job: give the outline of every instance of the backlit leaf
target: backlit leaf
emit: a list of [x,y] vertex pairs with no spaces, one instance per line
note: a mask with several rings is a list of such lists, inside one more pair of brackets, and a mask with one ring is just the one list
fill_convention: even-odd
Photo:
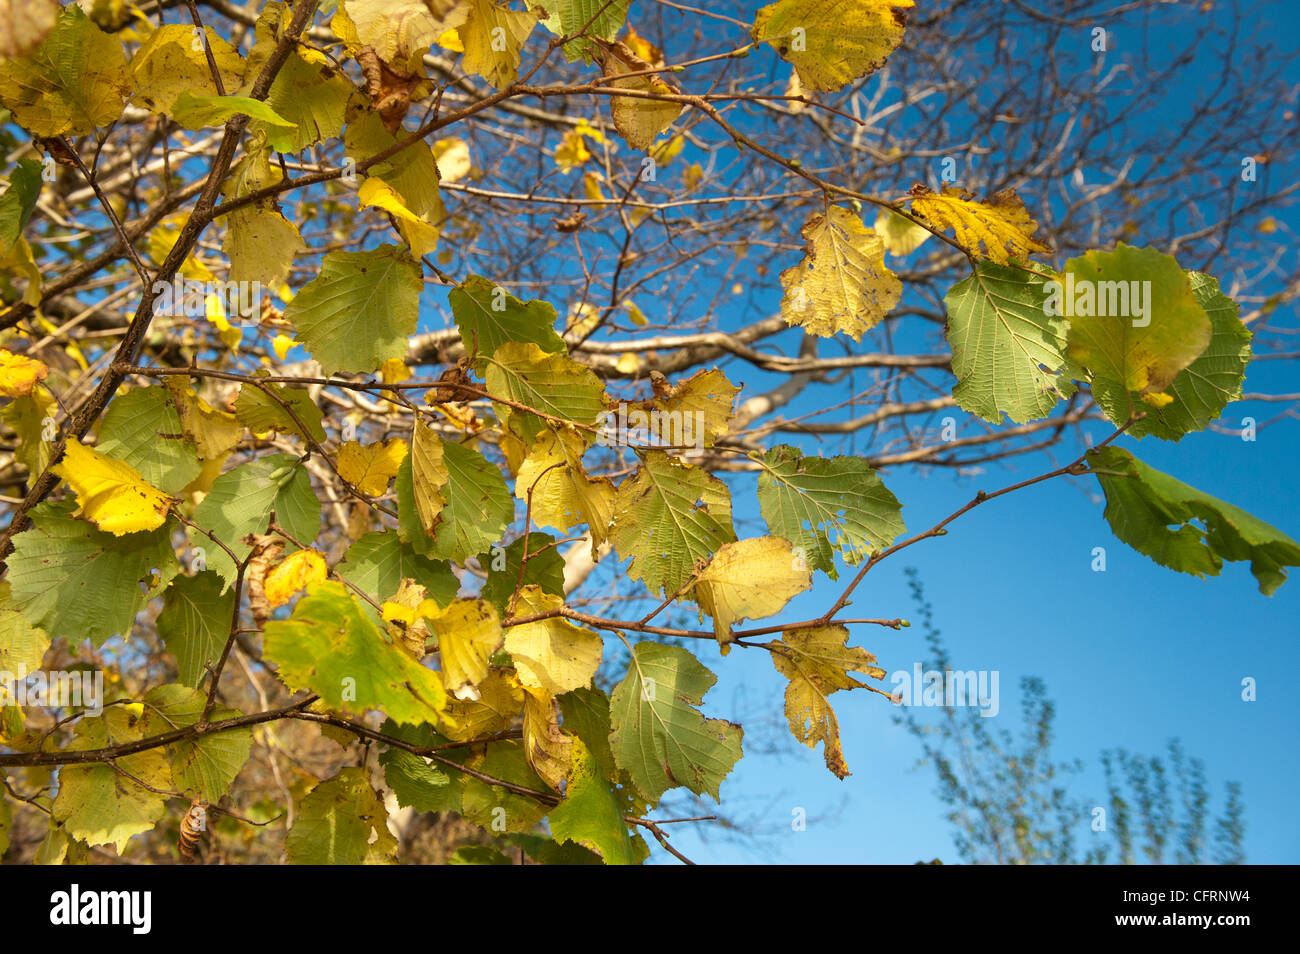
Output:
[[742,727],[722,720],[705,718],[697,708],[717,678],[687,650],[657,643],[637,642],[627,674],[613,691],[610,706],[612,725],[611,745],[617,765],[628,772],[639,789],[653,805],[668,789],[683,785],[698,795],[708,794],[718,801],[721,782],[742,756]]
[[772,644],[771,659],[777,670],[789,680],[785,695],[785,712],[792,736],[812,749],[821,741],[827,767],[841,779],[851,774],[844,760],[840,742],[838,721],[826,697],[835,691],[868,686],[847,673],[857,671],[876,679],[884,679],[885,671],[876,664],[875,656],[865,650],[846,646],[849,634],[845,626],[831,625],[787,631]]
[[854,213],[833,205],[826,214],[816,213],[808,219],[801,232],[805,239],[804,258],[800,263],[782,272],[781,282],[785,290],[780,311],[787,322],[825,338],[844,332],[855,340],[880,322],[901,298],[902,284],[884,264],[884,244]]
[[419,664],[396,645],[392,645],[339,582],[316,582],[296,604],[289,620],[270,620],[264,630],[264,653],[277,666],[281,679],[293,689],[312,689],[332,708],[358,712],[377,708],[399,723],[417,723],[435,720],[447,701],[438,673]]
[[997,191],[988,202],[981,202],[954,185],[944,185],[940,193],[934,193],[919,183],[911,191],[911,212],[940,230],[952,230],[956,243],[973,256],[985,258],[999,264],[1005,264],[1012,258],[1023,259],[1036,252],[1050,252],[1049,247],[1032,237],[1038,227],[1013,189]]
[[155,530],[163,524],[174,500],[148,483],[137,470],[128,464],[86,447],[76,440],[67,444],[63,460],[52,471],[64,478],[75,494],[79,505],[77,515],[93,522],[99,529],[119,536],[138,532]]
[[840,89],[852,80],[878,70],[902,41],[906,22],[904,11],[914,7],[913,0],[781,0],[758,10],[752,30],[753,40],[768,44],[797,68],[802,85],[812,90],[831,91]]

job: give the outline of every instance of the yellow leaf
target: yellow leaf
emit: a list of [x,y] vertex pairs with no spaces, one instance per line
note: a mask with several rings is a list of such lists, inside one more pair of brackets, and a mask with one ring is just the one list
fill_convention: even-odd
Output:
[[445,609],[440,609],[430,600],[426,600],[420,608],[438,642],[441,669],[445,688],[455,699],[476,701],[480,695],[477,687],[488,675],[488,659],[502,645],[502,634],[497,611],[493,605],[481,599],[456,599]]
[[913,0],[780,0],[757,11],[751,34],[755,41],[767,43],[796,68],[803,85],[812,90],[837,91],[852,80],[875,71],[902,42],[906,21],[903,11],[914,6]]
[[[199,42],[193,26],[177,23],[163,25],[153,32],[131,59],[129,70],[135,90],[134,100],[149,111],[160,115],[171,113],[179,96],[187,91],[195,95],[218,95],[203,42]],[[244,60],[235,48],[210,27],[205,27],[206,45],[216,63],[226,92],[233,92],[240,87],[245,66]]]
[[658,66],[663,65],[662,52],[650,42],[638,33],[633,26],[628,25],[626,34],[623,41],[633,53],[650,64]]
[[342,0],[330,25],[345,43],[352,41],[359,46],[370,46],[383,62],[412,68],[405,71],[410,73],[419,67],[419,57],[440,36],[448,30],[459,27],[466,17],[465,4],[456,0]]
[[874,224],[874,230],[883,242],[887,251],[891,254],[900,256],[910,254],[930,237],[930,232],[904,216],[883,208],[879,212]]
[[15,354],[6,349],[0,349],[0,394],[9,397],[19,397],[31,395],[34,387],[48,375],[48,368],[44,363],[38,360]]
[[284,361],[289,351],[297,344],[294,338],[290,336],[282,334],[276,334],[272,340],[272,348],[278,360]]
[[910,191],[912,212],[937,228],[952,231],[956,242],[971,255],[986,258],[998,264],[1005,264],[1012,258],[1026,258],[1034,252],[1050,252],[1051,248],[1031,238],[1038,227],[1013,189],[999,190],[988,203],[978,201],[955,186],[945,185],[938,195],[919,183]]
[[580,120],[574,128],[565,134],[559,146],[555,149],[554,158],[557,166],[563,174],[567,174],[575,168],[583,164],[592,158],[592,154],[587,147],[587,140],[602,144],[605,140],[602,133],[593,127],[585,120]]
[[663,444],[680,448],[703,449],[728,432],[733,414],[734,398],[741,388],[731,384],[722,371],[715,368],[697,372],[684,382],[674,385],[654,375],[654,397],[631,406],[627,413],[628,426],[636,428],[640,422],[633,417],[636,410],[644,411],[651,420],[658,420],[654,432]]
[[410,378],[413,374],[403,358],[389,358],[381,365],[380,372],[382,382],[389,385],[400,383]]
[[785,712],[790,730],[795,739],[814,749],[818,741],[824,744],[823,754],[827,767],[841,779],[850,774],[842,753],[837,719],[827,699],[828,695],[841,689],[866,688],[880,691],[848,675],[849,671],[857,671],[876,679],[884,679],[885,670],[877,666],[875,656],[863,649],[846,646],[849,633],[846,627],[837,625],[785,631],[782,639],[771,644],[771,658],[777,670],[789,680],[785,695]]
[[605,540],[613,514],[615,487],[608,478],[590,478],[581,465],[586,441],[575,431],[569,428],[562,432],[549,429],[542,433],[518,470],[514,492],[519,499],[530,500],[532,521],[540,527],[549,526],[563,531],[585,522],[591,531],[593,553]]
[[686,144],[685,137],[677,135],[666,141],[655,144],[648,152],[659,166],[667,166],[680,155]]
[[560,145],[554,150],[554,157],[556,165],[563,174],[567,174],[575,168],[585,163],[592,157],[592,153],[588,150],[584,137],[576,131],[569,131],[563,138]]
[[767,536],[723,544],[697,578],[692,594],[702,611],[712,616],[715,634],[721,644],[732,642],[731,625],[742,618],[757,619],[778,613],[793,597],[811,586],[811,572],[804,560],[796,556],[789,541],[781,537]]
[[780,278],[785,291],[781,304],[782,317],[791,325],[796,325],[825,338],[843,332],[858,341],[866,331],[878,324],[901,298],[902,284],[884,264],[884,242],[853,213],[833,205],[826,214],[813,214],[801,229],[806,242],[804,258],[799,264],[783,271]]
[[[684,107],[682,103],[653,97],[680,95],[678,91],[655,75],[637,75],[624,78],[616,71],[614,75],[606,75],[606,83],[615,88],[633,90],[651,95],[645,96],[613,96],[611,108],[615,126],[631,148],[637,150],[648,150],[660,134],[667,130],[678,117]],[[632,69],[645,69],[644,64]]]
[[398,228],[416,258],[422,257],[436,249],[442,223],[434,224],[419,216],[406,206],[394,188],[379,178],[372,176],[365,180],[357,192],[360,205],[377,207],[393,215],[397,220]]
[[427,654],[426,645],[430,635],[429,628],[422,614],[428,606],[436,614],[437,606],[434,601],[426,599],[426,588],[409,578],[404,578],[397,592],[382,604],[381,613],[390,637],[414,659],[419,660]]
[[462,68],[468,73],[478,74],[498,89],[505,88],[517,78],[522,47],[538,20],[534,13],[513,11],[498,5],[491,0],[467,0],[467,20],[457,28],[457,35],[464,49]]
[[68,444],[62,461],[53,468],[53,472],[63,477],[76,495],[79,506],[77,514],[93,522],[101,530],[120,536],[125,534],[157,529],[165,520],[174,500],[146,482],[136,468],[73,441]]
[[[35,136],[48,137],[64,135],[79,136],[111,124],[120,117],[130,86],[122,43],[118,37],[99,29],[75,3],[63,7],[51,32],[26,55],[6,60],[0,74],[0,102],[12,112],[12,119]],[[4,17],[11,23],[15,22],[11,3],[5,5]],[[33,40],[35,31],[27,34],[26,42]]]
[[639,355],[631,352],[623,352],[615,363],[616,369],[622,373],[628,375],[633,375],[641,368],[642,360]]
[[478,686],[478,698],[471,700],[450,700],[439,726],[440,731],[454,742],[480,738],[510,729],[522,709],[524,696],[522,688],[500,668],[492,668]]
[[356,441],[345,442],[339,448],[337,464],[339,475],[345,480],[353,484],[361,493],[373,497],[383,495],[389,482],[396,474],[407,453],[407,445],[404,440],[394,438],[382,443],[378,442],[364,446]]
[[[178,239],[185,218],[181,216],[174,216],[157,225],[150,233],[147,244],[150,258],[156,265],[161,266]],[[215,282],[215,276],[208,267],[196,258],[192,251],[183,261],[177,272],[179,278],[201,283]],[[184,302],[173,302],[173,309],[178,311],[183,307]],[[182,289],[186,297],[189,298],[189,289]]]
[[[512,626],[506,631],[505,648],[514,661],[520,682],[526,687],[545,689],[556,695],[589,685],[600,663],[603,645],[599,635],[574,625],[562,617],[556,616],[541,620]],[[522,588],[514,613],[515,617],[525,617],[558,610],[563,607],[563,598],[545,593],[538,586],[530,584]]]
[[184,378],[177,376],[168,376],[165,381],[178,412],[185,436],[196,444],[198,456],[205,461],[221,460],[239,441],[243,434],[243,427],[231,413],[214,409],[193,391]]
[[470,174],[472,167],[468,144],[461,138],[450,138],[435,141],[432,148],[438,166],[440,182],[454,182],[464,178]]
[[584,174],[583,183],[585,197],[590,200],[595,201],[607,202],[608,198],[604,194],[602,190],[602,177],[598,172],[590,171]]
[[296,550],[266,574],[263,584],[264,595],[272,608],[285,605],[296,594],[312,583],[327,580],[328,572],[323,555],[314,549]]
[[523,737],[526,759],[535,772],[555,791],[559,792],[571,769],[573,754],[573,739],[560,728],[555,697],[546,690],[523,686],[524,704]]
[[464,47],[457,30],[453,28],[446,31],[439,36],[436,41],[436,45],[453,52],[464,53]]
[[442,441],[430,426],[417,419],[413,427],[411,446],[411,468],[413,488],[418,516],[425,533],[432,535],[439,522],[441,510],[447,501],[440,492],[450,478],[450,473],[444,462]]
[[806,108],[806,104],[797,97],[804,97],[804,90],[797,70],[792,70],[784,95],[797,98],[787,101],[786,106],[792,114],[799,114]]
[[639,327],[645,326],[649,321],[639,307],[634,304],[631,300],[625,300],[623,304],[632,323]]

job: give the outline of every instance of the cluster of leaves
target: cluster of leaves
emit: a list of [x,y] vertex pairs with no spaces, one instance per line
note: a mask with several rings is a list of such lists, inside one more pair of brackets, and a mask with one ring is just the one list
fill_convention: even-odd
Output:
[[[669,383],[622,411],[650,422],[698,421],[693,441],[753,463],[767,535],[738,538],[729,486],[695,461],[687,442],[617,434],[638,461],[631,474],[598,471],[615,397],[572,348],[599,324],[563,326],[552,303],[515,298],[492,275],[447,276],[434,260],[446,222],[439,173],[457,143],[424,139],[479,110],[480,103],[404,128],[410,106],[434,95],[423,58],[435,44],[504,95],[521,89],[524,46],[539,25],[554,35],[544,51],[598,67],[616,129],[630,148],[666,157],[682,111],[699,110],[749,146],[706,97],[680,92],[662,55],[627,26],[629,2],[539,0],[518,11],[488,0],[339,0],[327,22],[337,56],[303,40],[317,4],[268,2],[244,52],[211,27],[138,24],[110,32],[74,3],[43,17],[40,2],[1,45],[0,101],[21,127],[48,144],[107,130],[128,108],[223,142],[211,169],[178,168],[200,180],[194,211],[149,233],[139,306],[90,403],[60,418],[47,364],[17,349],[0,351],[0,390],[29,486],[8,530],[0,661],[37,669],[54,641],[95,649],[132,630],[150,607],[177,677],[140,695],[112,686],[103,718],[77,717],[54,749],[14,705],[3,710],[1,766],[62,767],[34,801],[50,815],[42,858],[65,858],[73,845],[117,847],[160,823],[170,796],[220,804],[247,759],[256,725],[297,719],[381,743],[382,785],[402,808],[455,813],[542,861],[640,862],[650,853],[640,829],[667,843],[650,813],[673,788],[714,797],[742,754],[742,728],[701,710],[716,677],[688,650],[656,641],[665,634],[765,650],[785,678],[788,727],[840,777],[848,775],[830,695],[885,675],[838,615],[869,568],[906,542],[900,504],[863,457],[816,457],[784,444],[760,452],[727,446],[740,388],[715,368]],[[842,189],[807,176],[826,189],[826,208],[804,223],[804,258],[782,274],[784,320],[815,335],[859,338],[899,302],[903,284],[885,263],[934,235],[970,257],[971,274],[947,295],[955,400],[989,422],[1037,420],[1083,384],[1121,431],[1173,440],[1206,426],[1241,390],[1250,337],[1215,281],[1150,248],[1090,252],[1055,270],[1028,260],[1049,251],[1020,199],[914,188],[904,202],[867,197],[880,211],[870,228]],[[1118,537],[1170,568],[1203,576],[1245,559],[1268,594],[1300,560],[1300,547],[1271,526],[1152,469],[1119,448],[1105,445],[1057,473],[1096,472],[1108,501],[1106,515]],[[138,365],[139,348],[173,281],[213,283],[194,246],[206,227],[219,232],[230,281],[278,289],[285,308],[271,318],[281,359],[297,347],[315,364],[298,376],[214,370],[222,355],[202,354],[191,366]],[[877,69],[902,41],[909,0],[780,0],[756,13],[751,37],[791,63],[806,90],[832,91]],[[361,863],[393,858],[385,801],[366,766],[347,766],[306,793],[285,843],[290,862]],[[285,191],[350,175],[364,178],[337,200],[380,211],[401,241],[358,251],[311,248],[277,203]],[[626,563],[659,608],[635,620],[597,616],[569,606],[558,546],[549,529]],[[436,381],[411,381],[406,361],[427,280],[443,283],[465,357]],[[41,162],[16,168],[0,201],[0,242],[11,274],[28,277],[26,304],[40,304],[40,276],[22,232],[41,190]],[[230,654],[248,650],[274,668],[293,700],[244,714],[218,704],[218,687]],[[1093,286],[1104,281],[1150,283],[1146,326],[1072,299],[1053,312],[1052,289]],[[742,621],[773,617],[838,563],[859,568],[836,605],[818,618],[745,630]],[[384,403],[385,432],[359,435],[319,397],[330,389],[363,392]],[[283,158],[342,139],[351,166],[288,178]],[[199,301],[231,353],[239,349],[239,316],[209,291]],[[592,683],[610,638],[625,645],[628,669],[609,694]],[[326,505],[345,516],[350,544],[337,556],[319,549]],[[709,630],[653,625],[670,604],[693,605]],[[291,292],[285,285],[295,257],[320,255],[315,277]],[[575,166],[594,131],[578,126],[564,148]]]

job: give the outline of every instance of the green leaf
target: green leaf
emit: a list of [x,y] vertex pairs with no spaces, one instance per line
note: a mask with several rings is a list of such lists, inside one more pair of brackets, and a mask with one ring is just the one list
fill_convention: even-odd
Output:
[[[106,763],[63,766],[59,771],[58,792],[52,807],[53,819],[63,825],[69,835],[92,846],[111,843],[120,854],[131,836],[152,830],[166,810],[166,798],[149,789],[170,790],[171,782],[167,758],[159,747],[115,759],[114,763],[121,771]],[[74,740],[66,747],[70,751],[82,751],[142,740],[144,720],[125,707],[109,706],[98,719],[83,719],[78,722]]]
[[284,318],[297,328],[297,338],[320,364],[326,376],[340,372],[372,373],[388,359],[406,357],[408,337],[417,330],[419,296],[423,286],[420,265],[400,246],[388,245],[362,252],[331,252],[324,257],[318,276],[299,291],[285,309]]
[[33,863],[37,865],[64,865],[70,845],[68,834],[63,828],[52,825],[46,836],[38,847]]
[[414,579],[416,583],[425,587],[427,596],[444,608],[454,599],[459,588],[459,582],[446,562],[430,560],[420,555],[408,544],[401,541],[394,531],[367,533],[354,542],[337,568],[339,575],[379,604],[396,593],[404,579]]
[[386,826],[387,814],[380,799],[369,783],[367,768],[345,767],[329,780],[319,783],[302,802],[292,828],[286,837],[285,846],[288,863],[311,865],[356,865],[370,863],[385,863],[395,855],[398,844]]
[[125,58],[120,39],[100,30],[76,4],[67,4],[62,10],[55,28],[40,46],[27,56],[6,61],[0,71],[0,103],[12,111],[14,120],[37,136],[82,135],[113,122],[121,115],[128,88]]
[[637,473],[619,486],[615,502],[615,515],[610,538],[620,557],[633,559],[626,572],[630,579],[641,579],[654,594],[671,595],[687,582],[697,562],[715,552],[721,545],[736,539],[731,522],[730,494],[725,484],[705,471],[682,463],[661,452],[649,451]]
[[247,97],[232,95],[195,95],[187,91],[179,94],[172,107],[172,116],[182,128],[191,130],[223,124],[234,116],[245,115],[268,126],[273,148],[281,152],[288,151],[296,138],[296,124],[279,115],[268,103]]
[[654,804],[668,789],[683,785],[698,795],[709,794],[718,801],[720,784],[742,755],[742,727],[722,720],[704,718],[697,708],[717,678],[686,649],[657,643],[636,643],[627,675],[613,691],[610,706],[612,725],[611,747],[617,765],[628,772],[641,793]]
[[[555,418],[593,426],[605,409],[603,384],[592,370],[561,354],[547,354],[533,343],[507,342],[497,348],[487,367],[485,378],[488,392],[495,397],[508,399]],[[546,420],[537,414],[500,404],[498,417],[530,444],[547,425]]]
[[612,780],[618,778],[618,771],[610,747],[611,720],[609,698],[600,688],[584,687],[563,694],[557,697],[562,713],[564,730],[582,740],[591,756],[597,761],[606,777]]
[[286,120],[294,124],[294,129],[283,130],[272,127],[267,129],[273,146],[279,152],[297,153],[316,142],[335,138],[342,132],[346,107],[354,88],[345,76],[335,72],[322,54],[303,48],[291,51],[272,85],[266,100],[267,105]]
[[180,417],[165,388],[153,386],[137,389],[121,395],[111,403],[100,427],[97,450],[133,466],[148,483],[169,494],[177,494],[199,475],[202,468],[195,445],[185,437]]
[[1239,318],[1237,304],[1221,293],[1216,279],[1198,272],[1187,272],[1192,292],[1209,317],[1212,325],[1210,344],[1190,366],[1181,371],[1167,391],[1175,399],[1167,406],[1147,409],[1147,416],[1135,422],[1128,432],[1132,436],[1152,435],[1165,440],[1177,440],[1190,431],[1201,431],[1218,417],[1229,402],[1240,398],[1246,367],[1251,358],[1251,335]]
[[66,638],[72,647],[87,639],[97,647],[110,637],[131,632],[136,614],[163,590],[179,569],[170,539],[176,527],[170,520],[156,530],[119,536],[97,530],[90,522],[71,517],[74,502],[40,504],[31,511],[32,527],[13,538],[14,552],[10,555],[8,581],[11,586],[11,604],[31,623],[44,629],[52,639]]
[[326,436],[322,424],[322,413],[305,389],[264,382],[260,387],[249,384],[243,384],[234,407],[237,421],[256,433],[276,430],[286,433],[309,435],[318,442],[325,442]]
[[[495,549],[478,556],[478,563],[488,574],[479,596],[494,605],[504,617],[519,580],[519,572],[523,554],[525,539],[521,536],[502,550]],[[522,586],[538,585],[544,592],[563,596],[564,562],[558,547],[550,546],[555,540],[550,534],[532,531],[527,538],[528,548],[533,555],[525,566]]]
[[442,492],[446,499],[434,536],[430,538],[424,534],[416,508],[412,483],[410,454],[402,463],[396,481],[399,510],[399,535],[417,552],[429,557],[462,563],[470,557],[488,549],[499,540],[514,516],[514,503],[500,471],[477,452],[460,444],[445,442],[443,461],[449,472],[449,479]]
[[631,0],[525,0],[531,10],[542,9],[549,15],[540,22],[557,37],[573,36],[581,32],[583,37],[564,44],[565,57],[571,62],[581,58],[589,62],[599,53],[600,47],[591,38],[613,41],[624,26]]
[[608,865],[623,865],[637,863],[632,842],[613,792],[596,759],[580,739],[573,742],[572,764],[563,801],[547,815],[551,831],[557,841],[571,841],[597,851]]
[[40,668],[51,643],[49,636],[39,628],[32,626],[24,616],[11,605],[11,587],[9,582],[0,582],[0,672],[16,673],[21,669],[31,672]]
[[[272,287],[287,278],[295,256],[306,247],[297,228],[284,217],[273,198],[266,198],[235,210],[225,217],[226,231],[222,247],[230,262],[229,280],[233,282],[249,282]],[[250,151],[233,169],[223,189],[223,194],[230,198],[240,198],[282,181],[283,176],[279,169],[271,165],[270,149]]]
[[264,656],[277,665],[282,680],[294,690],[307,688],[319,694],[330,707],[359,713],[379,708],[397,723],[420,723],[434,721],[447,702],[439,674],[417,663],[401,647],[393,645],[339,582],[327,581],[309,585],[306,595],[299,599],[289,620],[272,620],[265,625]]
[[958,380],[952,394],[961,408],[993,423],[1000,424],[1004,413],[1014,422],[1023,423],[1047,416],[1060,398],[1058,375],[1065,363],[1066,323],[1061,317],[1047,315],[1044,304],[1049,275],[981,260],[972,275],[952,287],[944,299],[948,314],[947,338],[953,353],[953,371]]
[[[246,535],[266,533],[272,509],[278,524],[305,546],[314,541],[320,530],[321,504],[312,488],[308,473],[293,456],[274,454],[245,463],[218,477],[207,495],[194,512],[193,523],[210,532],[242,560],[252,549],[244,540]],[[228,585],[236,578],[236,567],[224,549],[211,543],[204,534],[193,534],[192,543],[204,549],[208,567],[218,573]]]
[[[464,775],[461,811],[465,819],[492,832],[530,832],[539,823],[551,806],[535,797],[486,783],[472,776]],[[499,780],[541,793],[550,791],[545,782],[533,772],[527,761],[523,745],[516,741],[495,741],[487,744],[483,755],[469,755],[463,759],[465,767]],[[461,761],[462,750],[449,750],[448,757]],[[447,771],[454,776],[460,773],[448,766]]]
[[[179,791],[196,795],[205,803],[215,803],[225,794],[249,757],[252,739],[252,728],[242,727],[180,741],[166,747],[173,781]],[[160,735],[190,726],[200,721],[206,702],[206,694],[184,686],[169,684],[151,689],[144,698],[146,709],[145,725],[147,735]],[[217,706],[209,716],[213,722],[240,716],[239,711]]]
[[8,187],[0,198],[0,258],[7,258],[21,234],[34,209],[42,184],[43,163],[30,159],[22,159],[8,177]]
[[164,594],[163,608],[156,621],[156,628],[167,649],[177,660],[179,681],[186,686],[197,687],[205,677],[207,663],[215,664],[219,658],[230,633],[234,610],[235,590],[227,588],[218,574],[206,570],[194,576],[177,576]]
[[1218,576],[1224,561],[1249,561],[1261,593],[1271,595],[1287,578],[1286,566],[1300,566],[1300,544],[1275,528],[1239,508],[1204,493],[1144,464],[1125,450],[1111,446],[1089,452],[1089,462],[1108,500],[1104,515],[1118,538],[1163,566],[1197,576]]
[[[425,758],[395,746],[387,746],[377,759],[385,772],[385,781],[396,797],[400,806],[413,808],[418,811],[459,811],[461,806],[462,781],[464,777],[461,773],[454,773],[456,779]],[[380,729],[385,736],[426,748],[449,742],[429,725],[401,726],[388,719]]]
[[553,305],[541,300],[522,302],[482,275],[470,275],[461,285],[451,290],[448,300],[467,353],[477,355],[476,368],[481,372],[500,346],[509,341],[536,344],[543,352],[564,354],[567,350],[566,344],[554,328],[557,316]]
[[1205,351],[1211,339],[1211,321],[1192,291],[1188,277],[1172,257],[1149,248],[1136,248],[1120,243],[1114,252],[1091,251],[1067,262],[1060,282],[1048,284],[1049,297],[1043,306],[1069,319],[1068,356],[1093,373],[1092,388],[1095,399],[1112,421],[1123,425],[1135,410],[1144,410],[1143,403],[1162,408],[1174,398],[1163,393],[1180,373]]
[[838,578],[833,551],[838,551],[848,565],[857,564],[869,551],[889,546],[905,528],[899,502],[865,460],[857,457],[804,457],[794,446],[782,445],[772,448],[764,457],[765,468],[758,478],[758,498],[762,514],[772,532],[790,541],[812,569],[825,571],[833,580]]
[[603,863],[600,856],[586,848],[571,842],[563,844],[542,836],[525,833],[518,833],[506,836],[503,840],[524,850],[529,857],[539,864],[548,865],[599,865]]

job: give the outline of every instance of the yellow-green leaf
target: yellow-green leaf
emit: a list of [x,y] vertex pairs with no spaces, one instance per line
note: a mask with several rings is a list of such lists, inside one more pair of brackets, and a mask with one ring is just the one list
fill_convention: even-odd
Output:
[[897,303],[902,293],[901,281],[884,264],[884,244],[854,213],[833,205],[826,214],[816,213],[808,219],[801,232],[805,239],[805,253],[802,262],[780,273],[785,292],[781,304],[781,313],[787,323],[824,337],[845,333],[855,340],[879,323]]

